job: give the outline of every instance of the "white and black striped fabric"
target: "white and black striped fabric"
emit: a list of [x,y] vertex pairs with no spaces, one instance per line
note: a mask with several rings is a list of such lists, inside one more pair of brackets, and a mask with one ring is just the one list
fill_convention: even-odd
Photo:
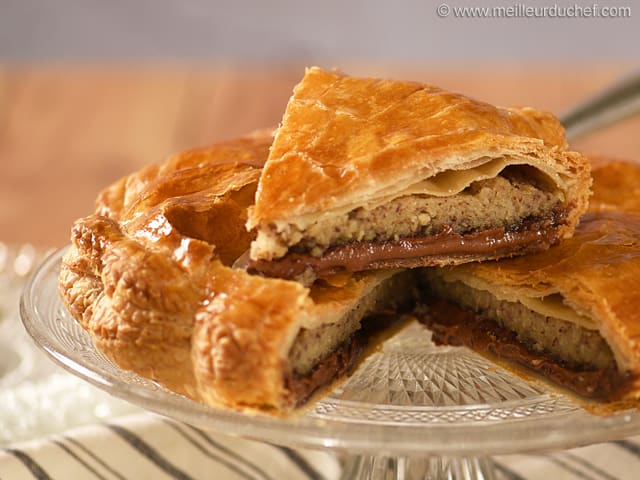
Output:
[[640,480],[640,437],[633,438],[546,454],[498,456],[492,459],[498,479],[511,480]]
[[290,479],[319,480],[339,478],[340,469],[338,461],[328,453],[308,451],[298,451],[207,432],[150,414],[138,414],[111,422],[79,428],[63,434],[6,448],[0,450],[0,478],[14,480],[56,480],[79,479],[114,480],[132,479],[183,480],[215,479],[226,480],[269,480]]
[[[58,435],[5,448],[0,451],[0,479],[19,480],[62,480],[73,479],[122,480],[126,479],[189,480],[211,479],[222,480],[329,480],[341,478],[341,466],[337,457],[325,452],[294,450],[207,432],[150,414],[143,413],[100,424],[83,427]],[[551,454],[498,456],[492,459],[498,480],[640,480],[640,437],[580,448]]]

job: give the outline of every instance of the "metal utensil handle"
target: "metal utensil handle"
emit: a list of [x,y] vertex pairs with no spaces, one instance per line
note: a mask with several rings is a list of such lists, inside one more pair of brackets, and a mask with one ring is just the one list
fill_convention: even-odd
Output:
[[566,130],[567,138],[573,140],[596,129],[604,127],[640,112],[640,71],[624,78],[619,82],[579,104],[559,117]]

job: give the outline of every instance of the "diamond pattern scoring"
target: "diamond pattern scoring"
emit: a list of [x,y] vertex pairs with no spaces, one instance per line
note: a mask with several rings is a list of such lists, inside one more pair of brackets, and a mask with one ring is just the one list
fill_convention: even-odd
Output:
[[388,423],[441,422],[446,423],[515,420],[573,410],[579,408],[563,398],[552,394],[537,385],[528,383],[465,348],[436,347],[431,341],[429,332],[417,323],[408,327],[402,332],[387,342],[381,352],[375,353],[366,360],[352,377],[316,406],[315,416]]

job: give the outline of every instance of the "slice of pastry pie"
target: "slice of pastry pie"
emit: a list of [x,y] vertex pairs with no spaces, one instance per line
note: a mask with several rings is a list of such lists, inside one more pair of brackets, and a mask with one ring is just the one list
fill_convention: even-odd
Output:
[[257,239],[252,243],[250,269],[274,277],[306,279],[342,271],[453,264],[511,256],[545,249],[571,233],[586,207],[590,180],[588,163],[580,154],[568,150],[562,126],[552,115],[530,108],[499,108],[425,84],[364,78],[354,78],[313,67],[308,70],[291,97],[261,177],[254,206],[250,211],[248,227],[257,231]]
[[186,152],[116,182],[100,195],[95,213],[77,221],[72,231],[72,245],[62,261],[59,290],[71,313],[91,335],[97,348],[122,368],[132,370],[204,403],[285,412],[304,403],[315,391],[329,385],[353,368],[377,332],[401,320],[400,312],[413,304],[413,283],[408,273],[385,269],[367,274],[335,276],[307,288],[295,282],[252,275],[230,267],[249,246],[252,238],[245,228],[247,207],[252,204],[258,180],[272,140],[271,133],[262,133],[202,149]]
[[466,346],[526,368],[584,397],[608,401],[640,399],[640,204],[637,196],[640,179],[640,166],[620,162],[594,168],[594,194],[591,209],[582,219],[573,237],[542,253],[499,261],[423,270],[424,293],[432,297],[421,317],[432,330],[436,343]]

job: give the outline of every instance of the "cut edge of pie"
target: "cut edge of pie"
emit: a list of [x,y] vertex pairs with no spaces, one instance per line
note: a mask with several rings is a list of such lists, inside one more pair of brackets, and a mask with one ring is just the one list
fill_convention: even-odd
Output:
[[[615,162],[611,166],[595,169],[593,209],[584,216],[573,237],[545,252],[501,261],[421,270],[423,306],[419,311],[420,320],[432,330],[434,341],[439,344],[462,345],[538,374],[542,377],[585,398],[609,402],[640,400],[640,208],[629,204],[626,194],[637,187],[635,181],[640,180],[640,166]],[[609,181],[622,170],[630,175],[616,182],[615,187]],[[625,206],[617,211],[611,208],[615,194]]]

